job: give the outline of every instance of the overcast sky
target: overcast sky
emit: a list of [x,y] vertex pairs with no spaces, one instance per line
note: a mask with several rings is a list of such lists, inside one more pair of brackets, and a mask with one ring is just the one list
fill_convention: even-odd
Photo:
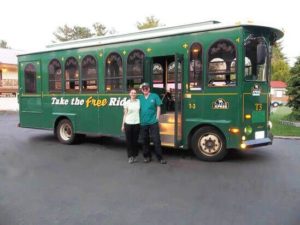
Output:
[[296,5],[297,1],[293,0],[288,0],[279,2],[259,0],[218,0],[188,0],[178,1],[150,0],[145,1],[141,0],[108,0],[104,1],[98,0],[71,1],[65,0],[45,0],[41,1],[33,0],[4,0],[1,2],[0,19],[0,40],[7,40],[9,46],[15,49],[27,51],[32,51],[42,49],[54,39],[53,33],[58,27],[66,24],[70,26],[78,25],[92,28],[92,24],[96,22],[102,23],[109,29],[113,28],[119,33],[126,33],[136,31],[136,25],[138,21],[143,22],[147,16],[154,16],[163,24],[170,26],[212,20],[217,20],[221,22],[230,23],[251,21],[285,30],[285,35],[282,40],[283,46],[283,51],[291,64],[300,53],[300,46],[297,42],[300,38],[299,24],[300,18],[299,7]]

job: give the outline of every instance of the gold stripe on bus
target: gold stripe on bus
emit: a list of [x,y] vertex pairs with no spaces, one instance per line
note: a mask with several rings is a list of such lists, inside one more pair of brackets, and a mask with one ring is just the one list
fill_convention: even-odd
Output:
[[197,96],[214,96],[223,95],[221,96],[226,95],[232,96],[234,95],[238,95],[238,93],[185,93],[185,95],[189,95],[194,96],[192,95]]

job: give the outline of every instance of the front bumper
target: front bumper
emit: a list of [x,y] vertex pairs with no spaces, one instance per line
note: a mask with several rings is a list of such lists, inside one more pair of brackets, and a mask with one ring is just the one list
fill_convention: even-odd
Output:
[[246,148],[250,148],[262,146],[269,145],[271,145],[273,140],[273,137],[268,137],[266,138],[259,139],[253,140],[248,140],[244,142],[246,144]]

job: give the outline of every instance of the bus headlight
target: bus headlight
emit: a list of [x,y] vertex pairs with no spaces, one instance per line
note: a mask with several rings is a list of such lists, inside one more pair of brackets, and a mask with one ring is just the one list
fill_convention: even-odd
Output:
[[247,147],[245,143],[243,143],[240,145],[241,149],[246,149],[246,147]]
[[253,131],[252,127],[249,125],[245,127],[244,130],[244,131],[246,135],[250,135]]
[[269,129],[272,129],[272,122],[270,121],[268,121],[267,125]]

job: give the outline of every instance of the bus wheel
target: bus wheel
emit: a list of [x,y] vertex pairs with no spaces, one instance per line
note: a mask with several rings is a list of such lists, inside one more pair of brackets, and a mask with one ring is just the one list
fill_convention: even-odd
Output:
[[193,151],[198,158],[202,160],[209,161],[218,161],[223,159],[227,153],[227,150],[225,144],[225,140],[222,134],[214,128],[210,127],[202,127],[196,131],[192,138],[192,147]]
[[59,141],[64,144],[72,144],[75,142],[75,138],[76,136],[73,129],[72,123],[67,119],[62,119],[58,124],[56,130],[56,134]]

